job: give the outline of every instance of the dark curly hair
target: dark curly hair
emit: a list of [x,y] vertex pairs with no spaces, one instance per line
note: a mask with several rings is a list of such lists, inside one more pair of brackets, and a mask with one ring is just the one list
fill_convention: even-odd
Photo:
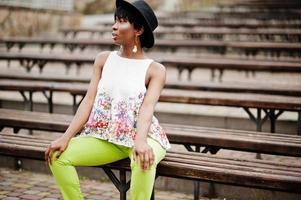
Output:
[[[116,19],[121,20],[119,19],[124,19],[128,21],[129,21],[129,23],[133,24],[133,25],[136,30],[140,30],[143,26],[144,23],[143,18],[139,13],[132,9],[128,9],[124,7],[120,6],[121,7],[117,7],[114,14],[114,20],[116,23]],[[145,48],[145,43],[143,42],[147,39],[146,38],[144,33],[139,37],[142,49],[144,46]]]

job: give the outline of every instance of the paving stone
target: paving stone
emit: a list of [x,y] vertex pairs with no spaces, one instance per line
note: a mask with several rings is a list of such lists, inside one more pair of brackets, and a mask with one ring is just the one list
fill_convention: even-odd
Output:
[[22,193],[18,191],[15,191],[8,194],[9,197],[18,197],[22,195],[24,193]]
[[37,190],[36,190],[28,190],[23,193],[25,194],[37,194],[41,192]]
[[[0,182],[5,183],[0,185],[0,199],[17,200],[63,200],[60,192],[58,187],[53,180],[53,176],[46,174],[36,173],[28,171],[20,170],[22,171],[16,171],[12,169],[4,168],[0,168]],[[81,187],[85,200],[94,200],[98,199],[105,200],[119,200],[120,195],[118,191],[115,187],[111,182],[103,182],[92,180],[81,180]],[[193,200],[192,194],[188,195],[183,193],[179,193],[171,191],[164,191],[156,190],[156,200]],[[19,181],[20,177],[26,177],[26,182]],[[127,198],[130,199],[130,194],[131,193],[127,192]],[[35,181],[40,179],[40,182]]]
[[19,197],[27,200],[39,200],[42,198],[36,195],[24,194],[25,195],[22,195]]
[[6,197],[1,200],[20,200],[20,198],[16,197]]
[[32,186],[29,184],[19,183],[15,183],[11,185],[15,186],[13,187],[24,188],[28,188]]

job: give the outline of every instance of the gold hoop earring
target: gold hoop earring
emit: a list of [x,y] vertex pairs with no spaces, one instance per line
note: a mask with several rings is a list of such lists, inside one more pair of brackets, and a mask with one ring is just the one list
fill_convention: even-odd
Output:
[[135,37],[135,44],[132,50],[133,53],[136,53],[137,51],[137,44],[136,46],[137,41],[136,43],[137,37]]

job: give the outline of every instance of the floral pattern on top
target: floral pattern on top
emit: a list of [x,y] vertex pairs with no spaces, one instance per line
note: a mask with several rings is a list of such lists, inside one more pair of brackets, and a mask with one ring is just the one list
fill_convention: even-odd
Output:
[[[127,98],[115,99],[111,98],[109,94],[103,90],[98,93],[88,120],[84,127],[79,136],[84,136],[89,135],[110,141],[111,142],[129,147],[132,147],[134,143],[134,139],[137,133],[137,122],[139,110],[145,96],[146,92],[139,92],[137,96],[132,96]],[[148,135],[153,138],[157,140],[165,149],[171,148],[169,141],[164,130],[160,125],[156,117],[153,115]]]

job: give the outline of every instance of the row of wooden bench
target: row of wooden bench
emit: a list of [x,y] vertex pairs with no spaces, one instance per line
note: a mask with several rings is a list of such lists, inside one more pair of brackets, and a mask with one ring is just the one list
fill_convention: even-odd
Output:
[[217,20],[230,19],[239,19],[248,20],[250,19],[264,22],[272,20],[278,22],[276,21],[288,22],[294,20],[299,20],[300,15],[297,9],[285,10],[276,9],[278,10],[260,9],[256,10],[252,9],[245,10],[235,9],[216,9],[218,10],[209,11],[205,10],[201,12],[197,11],[177,11],[168,13],[163,16],[159,15],[158,18],[159,20],[169,18],[177,19],[186,18],[191,18],[195,20],[208,20],[213,19]]
[[[301,44],[297,43],[281,43],[273,42],[275,43],[263,42],[237,42],[217,41],[195,40],[179,40],[165,39],[163,40],[156,40],[156,44],[153,48],[145,51],[153,52],[156,51],[165,51],[175,52],[182,48],[191,49],[195,51],[199,51],[203,49],[209,52],[216,53],[223,55],[231,52],[235,52],[243,54],[247,56],[255,56],[261,53],[269,54],[275,57],[279,57],[282,55],[290,57],[300,57]],[[16,37],[12,38],[4,38],[0,39],[0,43],[4,44],[8,52],[13,46],[17,46],[19,50],[23,49],[25,45],[39,45],[41,50],[46,46],[49,46],[51,50],[56,46],[62,46],[72,52],[76,49],[82,50],[93,47],[111,49],[115,49],[116,46],[111,39],[100,39],[96,40],[86,39],[73,39],[55,38],[51,39],[47,38],[29,38]]]
[[[178,89],[202,91],[218,91],[223,92],[246,93],[271,94],[275,95],[292,96],[301,97],[301,85],[297,84],[272,84],[256,83],[238,82],[234,81],[221,83],[215,82],[202,81],[197,83],[188,81],[174,81],[168,80],[164,87],[172,89]],[[55,76],[46,74],[41,74],[37,75],[25,73],[0,73],[0,80],[3,84],[8,79],[15,81],[17,80],[40,81],[70,83],[84,83],[88,84],[90,81],[89,77],[79,77],[60,75]]]
[[284,2],[285,1],[277,0],[267,0],[263,1],[259,0],[249,0],[245,1],[240,1],[230,5],[225,5],[225,7],[232,7],[238,9],[242,7],[245,8],[252,9],[250,8],[261,9],[269,9],[267,10],[275,9],[279,10],[280,9],[294,10],[298,10],[301,8],[301,4],[300,1],[296,0],[288,0]]
[[[260,89],[255,87],[249,89],[251,92],[244,91],[243,86],[237,87],[232,89],[215,86],[215,87],[207,88],[190,85],[174,84],[167,84],[163,91],[158,101],[162,102],[191,104],[217,106],[226,106],[243,108],[251,119],[256,125],[256,130],[261,131],[263,123],[268,119],[271,121],[271,132],[275,132],[276,122],[279,116],[285,111],[290,111],[297,112],[299,115],[297,120],[297,133],[301,134],[301,97],[297,95],[291,96],[284,89],[273,87]],[[0,80],[0,90],[7,91],[19,91],[30,109],[33,110],[33,93],[41,91],[47,100],[49,108],[49,112],[53,112],[53,92],[63,92],[70,93],[73,98],[73,112],[75,113],[79,104],[82,100],[86,92],[89,83],[76,83],[68,81],[64,83],[62,78],[60,82],[56,82],[49,77],[45,81],[41,78],[34,80],[23,80],[19,77],[18,79],[4,79]],[[257,117],[249,110],[254,108],[257,109]],[[290,92],[295,94],[295,90],[300,92],[300,88],[293,88]],[[79,103],[77,96],[81,96]],[[262,112],[264,112],[265,116],[262,116]],[[265,94],[266,91],[271,94]],[[285,92],[287,96],[284,96]]]
[[[174,19],[176,20],[167,19],[169,20],[161,20],[159,23],[159,27],[183,27],[187,28],[200,27],[216,27],[237,28],[250,28],[254,29],[259,28],[299,28],[301,27],[301,23],[296,21],[284,22],[281,21],[277,23],[267,22],[261,22],[259,21],[254,23],[253,21],[241,21],[237,20],[233,21],[211,21],[205,20],[201,21],[189,20],[181,21]],[[111,21],[113,22],[100,22],[96,25],[103,26],[111,26],[115,22]]]
[[[232,40],[242,41],[247,40],[248,42],[263,41],[267,41],[273,42],[277,41],[288,42],[301,42],[301,31],[298,29],[241,29],[213,28],[207,27],[209,28],[195,28],[187,30],[183,28],[181,29],[157,29],[154,31],[155,37],[159,39],[166,38],[171,38],[175,36],[180,36],[184,39],[200,39],[207,38],[217,40],[223,40],[227,39],[231,41]],[[91,34],[90,35],[91,40],[95,35],[102,36],[106,34],[111,35],[112,28],[110,27],[94,28],[96,27],[85,27],[87,28],[81,27],[83,28],[62,28],[59,30],[65,38],[77,38],[78,34],[85,33]]]
[[[199,69],[207,69],[211,70],[211,81],[215,80],[222,81],[222,77],[225,70],[245,71],[246,72],[252,71],[254,76],[254,72],[274,72],[297,73],[301,73],[301,64],[297,62],[289,62],[285,61],[277,62],[273,61],[253,60],[229,59],[223,59],[187,57],[181,56],[176,57],[163,54],[151,56],[156,61],[161,63],[167,67],[175,68],[178,73],[178,80],[181,80],[182,74],[186,70],[188,73],[187,80],[192,80],[192,71]],[[77,74],[79,75],[81,66],[85,64],[93,64],[95,56],[89,55],[55,54],[19,53],[0,53],[0,60],[7,61],[9,66],[11,61],[19,61],[20,65],[24,67],[28,73],[31,71],[33,67],[38,67],[41,73],[42,72],[47,63],[60,63],[65,65],[66,69],[66,74],[68,74],[72,65],[76,66]]]
[[[174,144],[184,145],[189,152],[168,151],[166,156],[160,163],[157,168],[157,176],[163,176],[188,179],[193,180],[242,186],[297,193],[301,193],[301,165],[295,164],[291,165],[277,162],[257,159],[246,159],[223,157],[216,155],[208,155],[204,153],[216,154],[221,149],[229,149],[249,152],[266,153],[276,155],[301,157],[301,137],[291,135],[263,133],[255,132],[201,127],[197,126],[178,125],[162,123],[163,128],[166,130],[169,140]],[[8,133],[0,132],[0,155],[11,156],[16,158],[16,167],[22,167],[22,158],[27,158],[40,160],[44,160],[44,153],[46,145],[50,143],[50,139],[38,137],[34,135],[28,136],[29,135],[16,134],[20,129],[43,130],[47,131],[64,132],[67,128],[71,121],[73,116],[60,114],[54,114],[6,109],[0,109],[0,124],[1,130],[6,127],[13,128],[14,133]],[[126,178],[126,171],[130,171],[129,163],[129,159],[125,159],[111,164],[96,167],[102,167],[107,175],[113,182],[120,192],[120,199],[126,199],[126,192],[129,188],[129,182]],[[115,175],[112,170],[119,170],[120,174],[119,180]],[[195,191],[194,199],[199,199],[199,190]]]

